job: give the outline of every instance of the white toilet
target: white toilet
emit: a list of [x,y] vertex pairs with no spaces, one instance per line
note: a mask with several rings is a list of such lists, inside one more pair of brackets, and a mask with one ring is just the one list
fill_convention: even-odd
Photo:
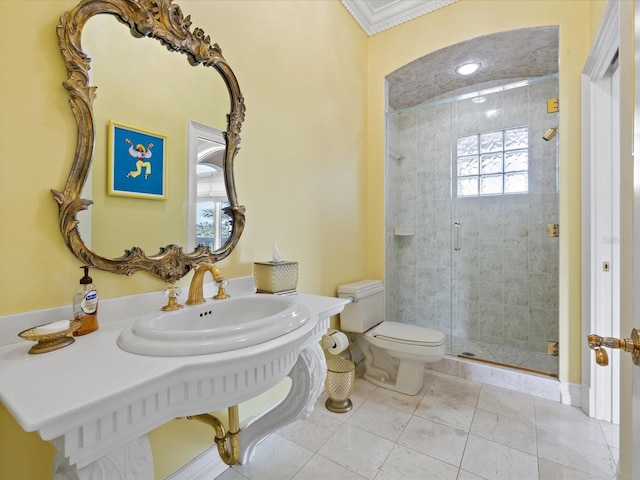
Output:
[[339,298],[349,298],[354,300],[346,306],[340,316],[341,331],[359,333],[358,338],[365,360],[365,369],[364,378],[376,385],[409,395],[416,395],[424,385],[424,367],[427,362],[436,362],[445,356],[445,336],[442,332],[415,325],[385,320],[384,287],[381,281],[373,280],[363,280],[338,287]]

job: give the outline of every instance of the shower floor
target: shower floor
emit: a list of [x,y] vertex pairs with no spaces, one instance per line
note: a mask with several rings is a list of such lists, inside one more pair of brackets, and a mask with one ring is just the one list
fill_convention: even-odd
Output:
[[462,355],[466,358],[472,358],[478,360],[487,361],[551,374],[557,377],[559,369],[558,364],[558,357],[546,354],[546,352],[527,351],[517,347],[486,342],[456,337],[453,337],[451,344],[452,346],[452,355]]

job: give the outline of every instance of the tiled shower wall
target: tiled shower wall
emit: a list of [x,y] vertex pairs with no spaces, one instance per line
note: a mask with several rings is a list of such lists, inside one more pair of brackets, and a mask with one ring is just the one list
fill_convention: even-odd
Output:
[[[557,136],[547,143],[541,137],[547,129],[558,125],[557,113],[547,114],[547,99],[558,97],[558,78],[548,78],[523,86],[485,95],[486,101],[477,104],[469,99],[446,101],[387,114],[386,243],[386,318],[442,330],[449,338],[449,353],[462,353],[451,350],[451,344],[465,339],[515,347],[530,351],[545,352],[547,341],[558,341],[558,238],[547,237],[547,224],[558,223],[558,179]],[[455,180],[455,147],[458,136],[527,125],[529,129],[529,193],[521,194],[452,198],[452,185]],[[452,247],[453,222],[461,223],[461,251],[454,251]]]

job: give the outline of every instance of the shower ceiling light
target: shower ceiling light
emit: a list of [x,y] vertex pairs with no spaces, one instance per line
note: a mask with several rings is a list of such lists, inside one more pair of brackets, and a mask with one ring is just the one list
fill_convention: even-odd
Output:
[[474,73],[480,69],[481,65],[479,62],[469,62],[457,66],[455,70],[457,74],[464,75],[470,75]]

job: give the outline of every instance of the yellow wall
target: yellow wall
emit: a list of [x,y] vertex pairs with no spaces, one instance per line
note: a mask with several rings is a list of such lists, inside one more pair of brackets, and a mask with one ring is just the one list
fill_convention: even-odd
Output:
[[[178,3],[192,19],[193,27],[200,27],[218,43],[240,82],[247,108],[236,172],[239,202],[246,206],[246,227],[237,250],[219,266],[227,277],[251,275],[253,261],[270,259],[273,241],[278,241],[283,258],[300,262],[299,290],[333,296],[338,284],[359,279],[364,273],[364,197],[367,37],[339,2],[183,1]],[[67,77],[57,44],[56,29],[61,14],[75,6],[75,1],[30,2],[7,0],[2,2],[3,14],[10,19],[1,31],[0,55],[4,63],[0,83],[3,99],[0,121],[3,140],[0,144],[3,172],[0,176],[0,200],[5,207],[0,238],[0,264],[3,270],[1,315],[71,304],[71,295],[80,277],[79,263],[66,248],[57,226],[57,206],[49,190],[63,188],[73,158],[76,136],[75,122],[62,83]],[[25,479],[50,479],[53,449],[34,434],[24,434],[5,409],[0,407],[0,478]],[[163,289],[164,283],[142,273],[127,277],[95,271],[91,273],[103,299]],[[184,447],[190,458],[211,444],[210,438],[198,448],[173,444],[171,456]],[[23,445],[31,461],[27,462],[6,445]],[[150,90],[158,79],[150,79]],[[160,479],[170,472],[158,472]],[[162,46],[161,54],[170,55]],[[116,227],[111,235],[120,235]]]
[[[532,1],[464,0],[368,39],[338,1],[180,1],[184,11],[222,47],[246,98],[247,109],[236,173],[239,200],[247,207],[247,226],[237,249],[220,267],[229,278],[251,274],[252,261],[270,259],[272,242],[277,241],[285,259],[300,261],[300,290],[334,296],[336,285],[365,277],[384,278],[384,76],[403,65],[439,48],[487,33],[539,25],[560,25],[561,167],[561,351],[562,380],[580,383],[580,289],[580,194],[579,181],[580,143],[580,73],[604,3],[579,0]],[[75,123],[62,82],[67,77],[54,34],[59,15],[73,7],[76,1],[25,2],[20,0],[3,0],[3,15],[14,20],[3,24],[0,56],[4,62],[0,85],[3,96],[0,125],[4,141],[0,143],[3,173],[0,177],[0,201],[4,205],[0,255],[3,274],[1,315],[70,304],[80,272],[80,263],[67,251],[57,226],[57,206],[49,190],[63,188],[75,147]],[[48,479],[54,450],[34,434],[24,434],[5,409],[0,408],[0,478],[25,479]],[[141,273],[128,277],[92,272],[103,299],[163,289],[164,283]],[[30,462],[20,461],[16,446],[29,453]],[[206,447],[185,446],[191,457]],[[158,472],[159,479],[170,472]]]

